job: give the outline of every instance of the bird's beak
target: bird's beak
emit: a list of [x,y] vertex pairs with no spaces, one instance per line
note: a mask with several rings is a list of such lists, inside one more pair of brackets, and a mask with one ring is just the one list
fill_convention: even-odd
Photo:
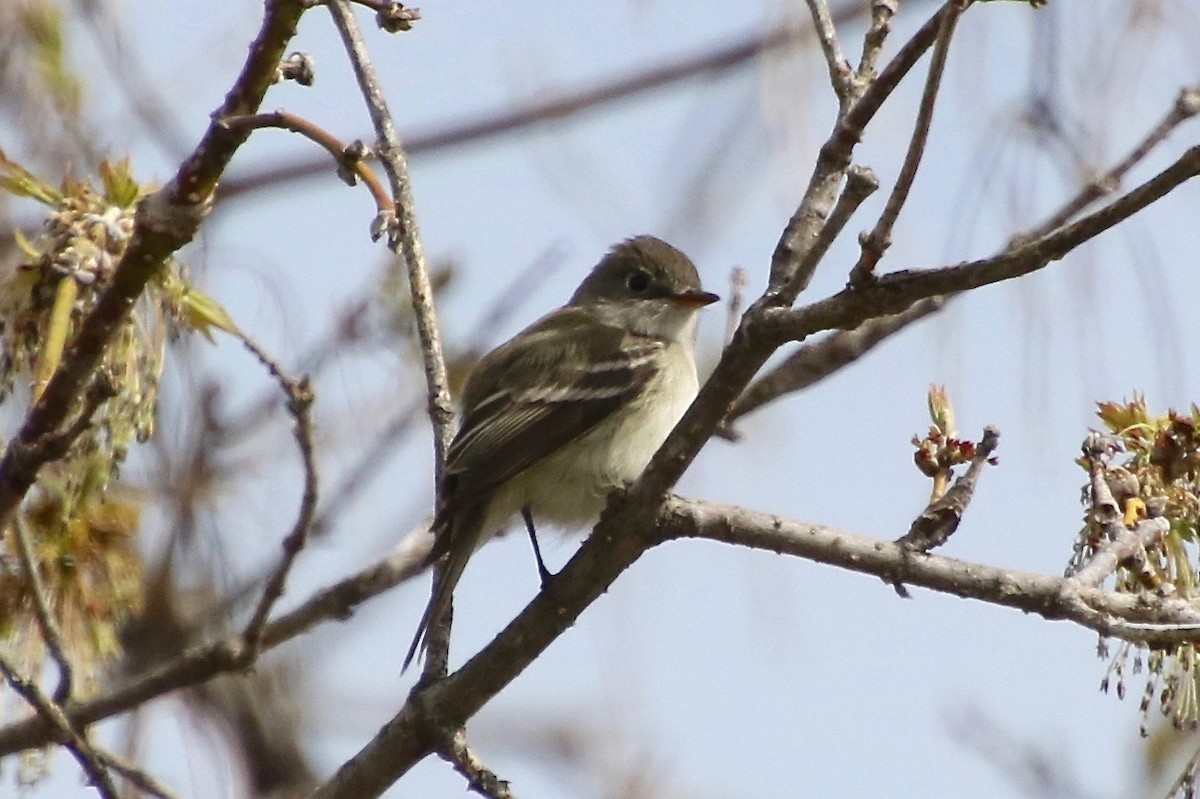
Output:
[[671,300],[681,305],[694,308],[700,308],[719,301],[720,297],[716,294],[699,290],[689,290],[676,293],[670,296]]

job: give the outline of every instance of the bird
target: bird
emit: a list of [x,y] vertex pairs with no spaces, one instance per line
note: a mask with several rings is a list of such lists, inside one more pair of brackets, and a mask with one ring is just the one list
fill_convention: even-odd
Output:
[[468,375],[462,397],[461,422],[447,450],[430,531],[435,539],[423,566],[445,559],[441,580],[437,580],[404,661],[405,671],[419,651],[424,654],[429,629],[444,614],[469,559],[477,549],[520,514],[530,536],[544,588],[552,578],[538,546],[534,519],[567,529],[590,527],[597,519],[611,491],[635,481],[698,393],[694,352],[699,310],[719,300],[717,295],[703,290],[697,268],[684,253],[659,238],[642,234],[613,246],[589,273],[569,300],[481,358]]

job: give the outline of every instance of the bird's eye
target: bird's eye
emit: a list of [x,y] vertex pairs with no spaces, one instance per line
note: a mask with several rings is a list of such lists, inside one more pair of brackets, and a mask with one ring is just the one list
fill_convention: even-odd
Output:
[[649,275],[645,272],[641,270],[637,270],[630,274],[627,279],[627,286],[632,292],[639,293],[643,292],[649,287],[650,281]]

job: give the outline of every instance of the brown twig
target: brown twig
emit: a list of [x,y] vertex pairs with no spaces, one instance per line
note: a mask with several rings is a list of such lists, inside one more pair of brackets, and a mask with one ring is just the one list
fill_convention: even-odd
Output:
[[780,340],[801,340],[820,330],[853,328],[869,318],[902,311],[921,299],[961,292],[1022,276],[1037,271],[1152,204],[1180,185],[1200,174],[1200,146],[1193,146],[1161,172],[1101,209],[1034,241],[992,257],[945,268],[901,271],[882,276],[864,288],[843,291],[801,309],[767,308],[759,319],[762,334]]
[[221,122],[232,130],[247,132],[265,128],[277,128],[300,134],[324,148],[333,158],[337,166],[337,175],[347,184],[353,186],[357,177],[361,178],[373,197],[378,213],[390,212],[393,206],[392,199],[364,160],[366,153],[360,141],[345,145],[334,135],[308,120],[283,110],[277,110],[272,112],[230,117]]
[[852,330],[837,331],[815,342],[803,345],[772,370],[751,384],[735,402],[725,423],[727,432],[734,421],[786,395],[804,390],[859,359],[896,333],[940,310],[946,302],[945,297],[935,297],[918,302],[899,314],[869,319]]
[[[811,30],[784,26],[762,33],[756,33],[694,56],[608,79],[599,83],[520,106],[449,123],[427,132],[415,132],[406,138],[406,150],[410,158],[486,142],[497,137],[519,133],[540,125],[557,124],[607,105],[632,99],[703,76],[711,76],[749,64],[763,54],[812,41]],[[321,175],[327,167],[324,159],[311,159],[269,168],[225,181],[219,194],[222,201],[287,182]],[[850,24],[864,15],[864,5],[859,2],[843,2],[832,12],[835,25]]]
[[262,645],[264,629],[271,610],[283,593],[287,577],[296,558],[307,542],[317,504],[318,482],[314,452],[311,413],[313,394],[307,378],[292,379],[249,337],[241,335],[243,344],[268,370],[287,398],[287,408],[295,423],[294,435],[301,458],[304,474],[304,485],[300,505],[291,530],[282,543],[284,552],[279,562],[267,581],[262,594],[243,632],[244,651],[242,655],[248,662],[254,659]]
[[[410,534],[380,561],[316,593],[295,609],[266,623],[261,634],[261,650],[266,651],[308,632],[321,623],[350,618],[360,604],[419,574],[430,549],[431,539],[426,528],[421,527]],[[89,725],[135,708],[146,702],[181,688],[205,682],[220,674],[238,670],[246,666],[242,634],[237,634],[192,649],[135,677],[129,682],[88,700],[68,703],[64,710],[74,724]],[[0,727],[0,757],[57,740],[51,726],[43,718],[36,717]]]
[[10,662],[4,653],[0,651],[0,672],[8,684],[34,708],[38,716],[54,727],[63,744],[73,755],[86,775],[89,782],[104,799],[119,799],[119,795],[106,766],[83,734],[73,727],[58,704],[44,694],[34,681],[22,677],[14,664]]
[[788,222],[772,255],[769,280],[769,305],[790,306],[811,281],[811,271],[806,274],[799,266],[815,270],[816,262],[806,256],[833,206],[844,172],[850,165],[855,146],[862,138],[864,130],[883,104],[924,53],[933,45],[946,10],[944,6],[930,18],[899,51],[846,112],[840,115],[832,133],[821,148],[807,187],[796,211]]
[[787,288],[786,295],[793,298],[806,289],[817,267],[852,216],[866,199],[878,189],[879,181],[871,168],[851,164],[845,171],[845,185],[826,221],[821,225],[814,243],[805,251],[796,268],[792,284]]
[[61,431],[46,434],[19,452],[23,457],[42,462],[48,462],[60,459],[65,456],[76,439],[92,426],[92,420],[100,405],[115,395],[115,388],[110,380],[104,375],[100,375],[89,384],[84,394],[82,406],[71,422]]
[[862,52],[858,68],[856,69],[854,79],[860,91],[875,78],[876,65],[890,30],[891,19],[898,11],[899,0],[871,0],[871,24],[864,35]]
[[[406,157],[384,98],[382,88],[347,0],[327,0],[327,5],[344,43],[378,137],[379,157],[390,182],[396,202],[394,217],[387,226],[389,247],[402,254],[406,266],[427,387],[428,411],[434,432],[435,486],[440,485],[446,452],[451,439],[454,414],[438,327],[433,293],[417,224]],[[432,679],[445,669],[451,613],[446,612],[427,634],[426,655],[423,679]]]
[[1079,192],[1039,225],[1014,237],[1009,245],[1010,249],[1045,235],[1067,223],[1083,210],[1098,200],[1118,190],[1125,175],[1140,163],[1182,123],[1200,114],[1200,83],[1181,88],[1172,107],[1158,124],[1120,161],[1107,170],[1088,181]]
[[862,249],[861,256],[850,272],[850,285],[862,285],[873,277],[876,265],[891,243],[891,232],[910,193],[925,150],[937,96],[939,92],[950,43],[958,20],[971,0],[947,0],[934,44],[932,58],[909,145],[899,174],[882,213],[870,233],[859,238]]

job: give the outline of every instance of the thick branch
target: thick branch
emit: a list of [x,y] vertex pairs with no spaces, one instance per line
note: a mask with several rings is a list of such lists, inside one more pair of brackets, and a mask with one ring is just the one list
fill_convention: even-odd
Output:
[[1069,578],[1016,571],[934,555],[914,554],[905,546],[810,523],[799,522],[731,506],[671,498],[663,509],[663,536],[702,538],[790,555],[882,578],[887,583],[900,583],[1037,614],[1049,620],[1068,620],[1100,633],[1152,645],[1165,645],[1195,638],[1200,627],[1200,605],[1175,598],[1150,601],[1144,596],[1100,590]]
[[1192,603],[1171,599],[1149,602],[1143,597],[1108,592],[1064,578],[1008,570],[939,556],[915,553],[902,545],[735,507],[668,497],[647,527],[626,525],[639,514],[635,503],[625,501],[611,505],[594,532],[557,577],[552,596],[541,592],[497,637],[456,672],[433,684],[418,686],[400,712],[383,726],[379,733],[314,794],[314,799],[367,799],[378,795],[438,746],[445,726],[460,727],[575,622],[580,613],[608,588],[616,577],[648,548],[670,538],[696,537],[783,553],[879,577],[889,583],[911,585],[1038,614],[1051,620],[1066,619],[1106,635],[1155,644],[1189,639],[1200,631],[1200,609]]

